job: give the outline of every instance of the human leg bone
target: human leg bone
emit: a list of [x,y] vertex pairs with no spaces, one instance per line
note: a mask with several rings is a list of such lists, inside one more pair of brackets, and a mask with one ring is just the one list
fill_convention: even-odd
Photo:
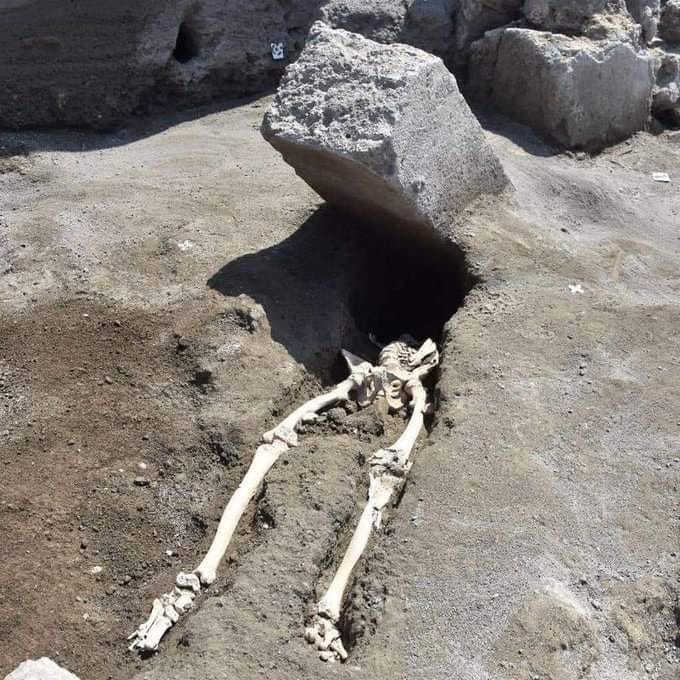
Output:
[[370,479],[368,499],[348,547],[328,589],[317,605],[316,613],[311,624],[305,631],[305,639],[319,651],[320,658],[326,661],[346,660],[347,656],[337,625],[340,618],[343,597],[355,566],[366,549],[373,530],[380,528],[384,508],[397,497],[399,491],[411,466],[410,457],[423,423],[423,419],[427,406],[427,396],[426,391],[419,379],[411,379],[405,386],[406,393],[411,396],[412,413],[406,428],[397,441],[390,448],[378,450],[370,459]]
[[263,435],[263,444],[259,446],[244,478],[230,499],[222,515],[215,536],[207,553],[197,568],[190,574],[179,573],[174,590],[154,600],[151,615],[128,639],[133,641],[128,649],[149,652],[157,650],[161,638],[177,621],[180,615],[192,607],[193,601],[203,586],[207,586],[215,581],[217,569],[224,556],[239,521],[267,473],[278,459],[289,447],[297,445],[297,428],[305,419],[329,406],[347,401],[351,392],[363,389],[371,375],[372,365],[348,353],[343,353],[350,368],[350,377],[340,383],[331,391],[313,398],[298,408],[274,428]]

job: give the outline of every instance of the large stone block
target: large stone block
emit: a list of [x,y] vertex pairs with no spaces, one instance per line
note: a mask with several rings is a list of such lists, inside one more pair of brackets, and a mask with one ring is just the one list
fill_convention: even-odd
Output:
[[481,194],[499,192],[508,182],[498,160],[485,139],[484,133],[459,91],[455,80],[439,58],[405,45],[382,45],[343,30],[334,30],[319,21],[313,25],[307,45],[298,61],[288,68],[261,128],[264,136],[307,183],[329,202],[370,220],[426,233],[449,224],[454,214]]
[[636,51],[631,44],[612,41],[593,41],[583,38],[509,27],[487,33],[484,38],[473,45],[470,67],[470,83],[473,94],[491,100],[499,110],[566,147],[593,151],[620,140],[645,127],[649,116],[654,78],[653,60],[649,54]]

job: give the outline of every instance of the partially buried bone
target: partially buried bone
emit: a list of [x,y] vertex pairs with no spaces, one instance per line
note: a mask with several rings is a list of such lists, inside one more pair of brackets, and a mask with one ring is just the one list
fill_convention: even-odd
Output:
[[366,549],[373,529],[380,529],[384,508],[397,497],[411,466],[410,456],[423,424],[424,415],[428,409],[426,390],[422,383],[423,378],[438,364],[439,357],[435,344],[429,339],[417,351],[405,341],[388,344],[380,353],[379,366],[373,371],[380,385],[376,397],[386,399],[391,410],[398,410],[408,403],[413,410],[405,431],[391,447],[379,450],[370,459],[369,487],[368,500],[343,559],[328,589],[317,605],[316,612],[310,625],[305,632],[305,639],[318,650],[320,658],[325,661],[346,660],[347,656],[337,625],[340,619],[343,597],[355,566]]
[[219,523],[216,534],[208,551],[201,563],[191,574],[179,573],[174,590],[154,600],[150,617],[127,639],[132,641],[128,649],[143,652],[156,651],[163,636],[178,620],[181,614],[190,609],[196,596],[202,588],[213,583],[218,569],[241,517],[271,467],[288,448],[297,446],[297,428],[302,422],[307,422],[323,409],[349,400],[351,391],[357,394],[357,399],[370,403],[377,393],[373,376],[373,367],[370,363],[348,352],[342,351],[350,370],[350,376],[331,391],[311,399],[293,412],[277,426],[263,435],[263,444],[259,446],[247,473],[227,504]]

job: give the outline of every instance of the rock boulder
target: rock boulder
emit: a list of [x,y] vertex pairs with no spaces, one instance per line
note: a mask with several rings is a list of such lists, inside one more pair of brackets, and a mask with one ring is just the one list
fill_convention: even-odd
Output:
[[313,25],[307,45],[298,61],[288,68],[261,128],[264,136],[307,183],[326,200],[365,219],[423,233],[448,226],[454,214],[482,194],[500,192],[508,182],[498,160],[485,139],[484,133],[459,91],[456,81],[439,58],[405,45],[385,46],[343,30],[334,30],[319,21]]
[[655,52],[657,70],[656,83],[653,94],[653,112],[655,116],[676,126],[680,125],[680,55],[657,49]]
[[660,0],[626,0],[626,5],[630,14],[637,23],[640,24],[645,42],[649,43],[653,41],[657,34],[661,3]]
[[620,140],[645,127],[649,116],[654,78],[653,58],[648,54],[637,51],[631,44],[614,41],[593,41],[583,37],[573,37],[518,28],[491,31],[473,45],[470,67],[471,90],[473,94],[489,100],[501,111],[566,147],[594,151]]

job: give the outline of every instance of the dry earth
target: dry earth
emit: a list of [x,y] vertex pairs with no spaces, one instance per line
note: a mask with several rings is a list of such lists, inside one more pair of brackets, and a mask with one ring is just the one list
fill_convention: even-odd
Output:
[[[474,207],[454,232],[475,276],[468,276],[457,253],[427,253],[329,211],[258,136],[265,99],[135,122],[118,134],[28,133],[0,135],[0,563],[0,676],[28,657],[48,655],[86,680],[230,678],[578,679],[678,678],[679,664],[680,299],[680,136],[642,134],[596,158],[559,154],[519,126],[488,119],[489,135],[516,189],[499,203]],[[386,338],[402,330],[440,334],[445,358],[437,387],[438,411],[423,441],[403,499],[359,570],[345,616],[345,634],[353,643],[347,665],[324,666],[301,639],[305,618],[343,549],[365,495],[367,454],[399,432],[400,418],[335,410],[278,464],[241,528],[217,584],[167,637],[158,656],[143,660],[126,652],[125,638],[147,615],[152,598],[170,587],[177,570],[194,566],[207,546],[225,500],[243,473],[260,435],[290,406],[340,377],[339,346],[367,353],[370,329]],[[474,278],[478,281],[451,322],[440,331]],[[672,184],[652,183],[652,171],[669,171]]]

